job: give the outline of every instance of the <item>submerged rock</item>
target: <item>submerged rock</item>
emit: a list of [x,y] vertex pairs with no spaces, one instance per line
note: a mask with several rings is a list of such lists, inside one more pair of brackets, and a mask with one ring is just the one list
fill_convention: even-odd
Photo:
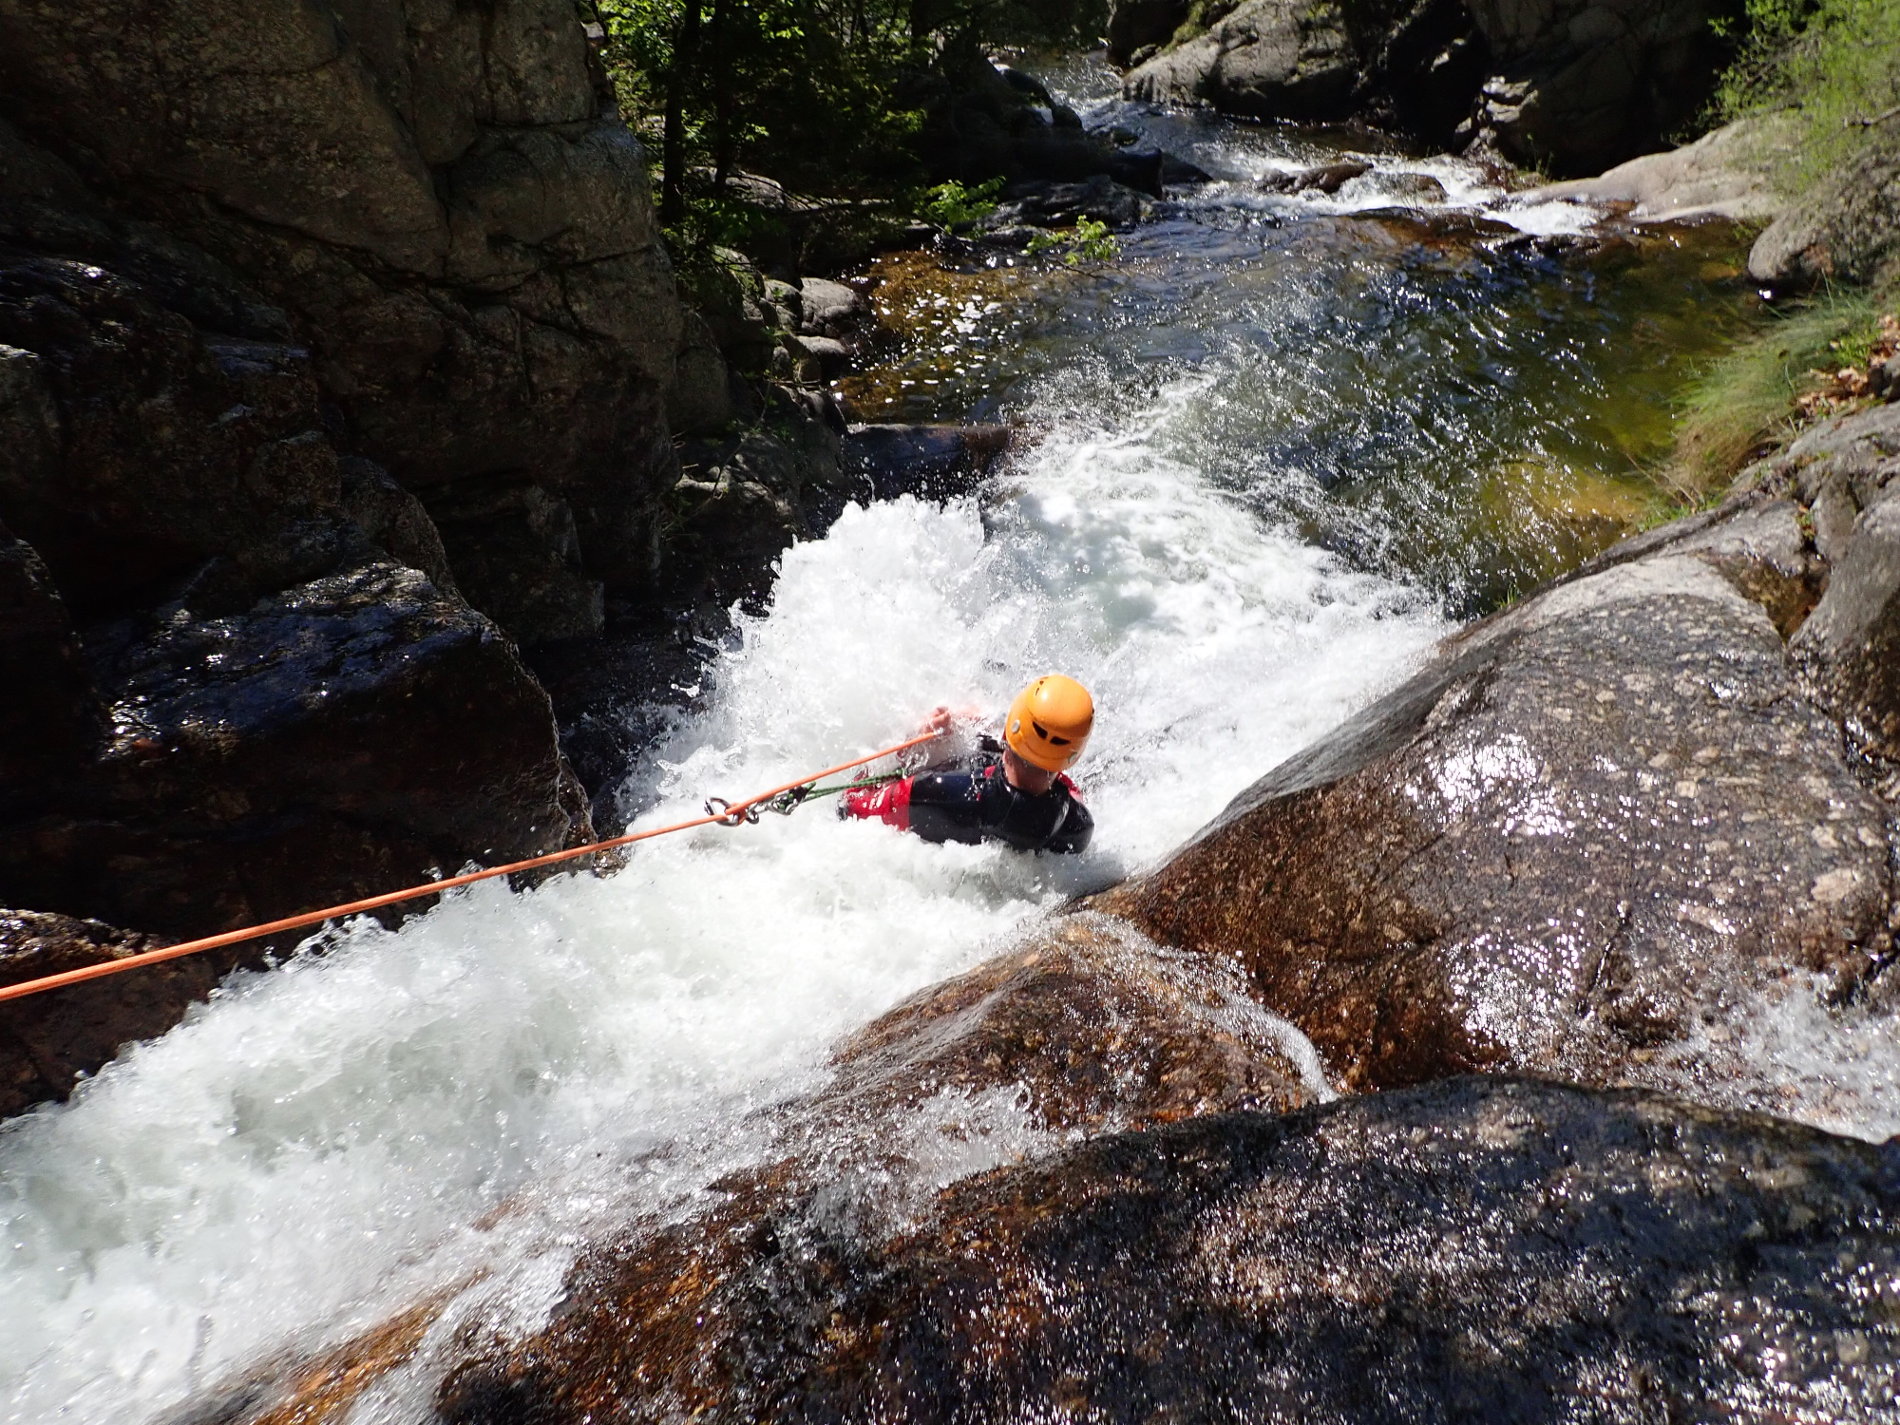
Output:
[[1782,642],[1812,605],[1819,573],[1792,503],[1755,495],[1724,511],[1619,547],[1579,575],[1455,637],[1425,671],[1262,779],[1158,870],[1094,900],[1166,943],[1233,957],[1246,967],[1263,1002],[1308,1032],[1346,1086],[1389,1089],[1471,1069],[1535,1072],[1600,1083],[1634,1079],[1746,1102],[1775,1072],[1720,1041],[1754,995],[1848,997],[1878,973],[1891,953],[1887,812],[1843,754],[1839,726],[1803,696]]

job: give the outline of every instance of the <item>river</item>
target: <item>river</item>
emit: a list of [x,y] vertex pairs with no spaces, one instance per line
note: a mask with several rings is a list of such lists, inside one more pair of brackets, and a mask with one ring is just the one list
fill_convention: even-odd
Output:
[[[1168,143],[1221,181],[1162,207],[1108,262],[1062,272],[890,258],[873,273],[894,336],[845,392],[867,418],[990,417],[1020,422],[1026,437],[984,489],[941,506],[909,499],[848,511],[827,536],[788,553],[768,610],[746,615],[627,797],[653,825],[894,740],[938,702],[998,709],[1030,675],[1057,668],[1093,687],[1102,712],[1081,774],[1100,833],[1076,862],[1031,861],[992,848],[937,847],[812,808],[750,828],[704,830],[639,846],[619,874],[469,890],[394,932],[357,923],[271,973],[238,975],[169,1036],[131,1049],[62,1106],[25,1115],[0,1131],[0,1420],[140,1422],[279,1351],[335,1341],[427,1291],[463,1291],[459,1311],[530,1326],[550,1304],[578,1242],[627,1212],[656,1211],[757,1150],[755,1110],[817,1081],[831,1040],[915,990],[976,963],[1031,917],[1162,856],[1253,779],[1403,676],[1457,620],[1498,605],[1667,507],[1650,478],[1688,364],[1751,320],[1731,238],[1691,233],[1564,254],[1545,241],[1589,225],[1577,210],[1515,209],[1472,168],[1390,154],[1334,197],[1261,193],[1261,173],[1336,155],[1343,141],[1126,109],[1071,76],[1092,123]],[[942,1179],[1022,1150],[1004,1134],[941,1153]],[[428,1380],[381,1404],[376,1420],[422,1419]],[[1447,222],[1376,211],[1424,196]]]

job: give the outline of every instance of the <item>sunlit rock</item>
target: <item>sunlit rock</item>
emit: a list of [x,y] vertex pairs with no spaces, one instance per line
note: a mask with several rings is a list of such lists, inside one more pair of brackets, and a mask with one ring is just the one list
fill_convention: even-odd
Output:
[[1773,614],[1795,625],[1813,597],[1794,505],[1760,499],[1614,550],[1579,575],[1461,634],[1417,677],[1263,778],[1157,871],[1096,899],[1166,943],[1237,958],[1265,1004],[1301,1025],[1348,1087],[1387,1088],[1472,1069],[1530,1071],[1601,1083],[1633,1079],[1749,1102],[1776,1073],[1721,1037],[1761,996],[1845,999],[1875,976],[1890,952],[1887,812],[1844,755],[1839,726],[1801,693]]

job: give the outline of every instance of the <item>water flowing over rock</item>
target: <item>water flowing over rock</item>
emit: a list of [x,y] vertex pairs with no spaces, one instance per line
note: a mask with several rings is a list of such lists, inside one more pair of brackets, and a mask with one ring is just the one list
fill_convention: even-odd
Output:
[[[498,1339],[479,1326],[432,1333],[433,1370],[449,1370],[439,1414],[446,1420],[580,1419],[588,1408],[643,1411],[733,1405],[731,1367],[751,1381],[792,1363],[810,1337],[807,1324],[759,1319],[758,1309],[774,1298],[802,1300],[827,1277],[851,1272],[868,1247],[931,1219],[933,1198],[949,1182],[1086,1134],[1152,1126],[1234,1109],[1286,1111],[1325,1096],[1303,1039],[1250,1001],[1232,969],[1154,948],[1111,921],[1080,915],[1060,920],[1018,947],[895,1008],[838,1046],[832,1081],[811,1097],[773,1111],[768,1162],[733,1170],[671,1210],[592,1250],[570,1272],[567,1304],[544,1334],[524,1343]],[[391,1323],[325,1359],[264,1373],[195,1408],[203,1419],[271,1425],[339,1420],[378,1390],[378,1378],[425,1350],[416,1331],[391,1358]]]
[[1757,993],[1850,996],[1891,957],[1888,812],[1844,754],[1839,725],[1806,699],[1782,644],[1814,603],[1821,571],[1792,501],[1754,493],[1723,510],[1624,544],[1572,579],[1451,639],[1442,656],[1414,679],[1262,779],[1159,870],[1097,899],[1165,943],[1231,956],[1247,967],[1262,1001],[1306,1030],[1347,1086],[1385,1089],[1475,1068],[1535,1072],[1599,1083],[1636,1079],[1721,1096],[1728,1082],[1753,1083],[1764,1069],[1701,1038],[1704,1026],[1730,1024],[1737,1003]]
[[[576,1275],[551,1325],[526,1341],[491,1345],[498,1360],[454,1373],[438,1395],[435,1418],[456,1425],[676,1419],[689,1414],[775,1422],[994,1420],[1084,1414],[1091,1418],[1545,1420],[1566,1403],[1613,1420],[1704,1414],[1890,1420],[1900,1361],[1891,1322],[1900,1245],[1900,1161],[1895,1150],[1638,1092],[1607,1093],[1509,1080],[1466,1079],[1276,1116],[1237,1112],[1104,1139],[956,1181],[896,1219],[868,1210],[861,1183],[774,1202],[757,1179],[722,1183],[724,1200],[696,1222],[661,1229]],[[301,1405],[191,1417],[272,1425],[340,1419],[361,1388],[340,1357],[308,1375]],[[387,1332],[358,1348],[372,1366],[389,1354]]]

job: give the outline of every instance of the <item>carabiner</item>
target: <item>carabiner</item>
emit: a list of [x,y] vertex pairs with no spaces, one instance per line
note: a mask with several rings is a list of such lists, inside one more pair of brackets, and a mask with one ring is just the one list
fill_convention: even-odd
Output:
[[706,813],[715,818],[717,824],[728,827],[736,827],[742,824],[758,824],[759,815],[756,805],[747,805],[735,810],[728,801],[722,798],[713,797],[706,800],[705,807]]

